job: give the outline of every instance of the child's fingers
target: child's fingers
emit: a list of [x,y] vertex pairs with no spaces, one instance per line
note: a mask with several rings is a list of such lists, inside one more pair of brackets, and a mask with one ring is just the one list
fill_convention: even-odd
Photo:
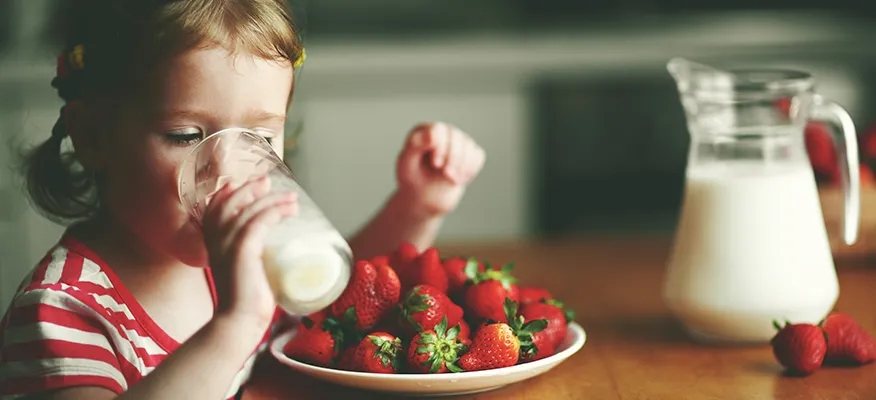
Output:
[[242,225],[238,233],[235,237],[235,244],[239,250],[238,254],[245,255],[255,256],[261,253],[268,227],[276,224],[282,219],[293,215],[297,213],[298,205],[296,201],[289,203],[280,203],[275,206],[263,208],[256,213]]
[[223,235],[225,238],[225,245],[230,245],[240,233],[241,229],[248,224],[250,220],[267,209],[272,208],[291,206],[296,214],[298,210],[297,193],[293,192],[285,192],[283,193],[277,193],[260,198],[246,207],[234,218],[229,221],[222,227]]
[[485,164],[486,155],[484,149],[479,146],[475,145],[474,150],[472,153],[472,158],[466,162],[468,163],[465,180],[468,181],[472,180],[479,172],[483,168]]
[[216,213],[212,216],[216,218],[215,223],[219,228],[240,212],[240,210],[265,194],[269,188],[270,182],[267,177],[261,177],[247,182],[239,188],[235,190],[225,198],[223,202],[219,204]]

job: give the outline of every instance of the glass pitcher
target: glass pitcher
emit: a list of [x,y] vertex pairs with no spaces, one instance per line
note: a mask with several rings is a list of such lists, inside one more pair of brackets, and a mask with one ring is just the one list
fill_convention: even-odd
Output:
[[825,100],[814,91],[814,78],[804,71],[763,69],[725,71],[677,58],[669,61],[667,68],[676,81],[691,140],[682,208],[674,242],[668,262],[663,291],[665,303],[694,339],[703,342],[766,343],[775,335],[774,320],[817,323],[829,313],[838,298],[839,288],[814,175],[805,146],[804,127],[808,120],[827,121],[834,131],[832,137],[841,167],[841,184],[845,197],[844,222],[841,226],[845,244],[856,242],[859,213],[858,151],[854,124],[848,113],[838,104]]

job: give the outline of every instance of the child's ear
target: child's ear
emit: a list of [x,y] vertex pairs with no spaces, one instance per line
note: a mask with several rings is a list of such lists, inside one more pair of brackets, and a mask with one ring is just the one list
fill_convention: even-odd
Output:
[[92,111],[84,102],[78,101],[74,101],[68,103],[65,107],[63,116],[67,133],[72,142],[77,160],[85,169],[94,172],[100,172],[106,164],[101,150],[100,129],[96,129],[94,118],[92,116]]

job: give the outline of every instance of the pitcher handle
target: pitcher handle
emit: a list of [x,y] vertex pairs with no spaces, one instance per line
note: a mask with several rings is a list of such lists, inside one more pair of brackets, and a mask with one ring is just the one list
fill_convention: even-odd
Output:
[[[847,111],[837,103],[826,100],[817,94],[814,98],[814,109],[813,119],[820,120],[828,123],[831,127],[832,138],[839,162],[841,166],[840,180],[844,195],[844,219],[841,227],[844,241],[848,246],[855,243],[858,235],[860,211],[860,185],[857,135],[853,120]],[[840,127],[839,131],[834,127]]]

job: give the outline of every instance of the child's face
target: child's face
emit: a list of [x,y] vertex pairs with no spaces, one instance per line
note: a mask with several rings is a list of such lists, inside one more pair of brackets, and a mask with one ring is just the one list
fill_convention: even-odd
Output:
[[189,265],[206,266],[207,258],[201,234],[180,204],[177,187],[178,172],[184,159],[201,137],[229,127],[240,127],[274,132],[269,139],[282,157],[283,129],[293,77],[292,65],[262,59],[245,53],[232,55],[223,48],[193,49],[172,60],[156,86],[151,109],[136,110],[119,125],[120,130],[108,135],[108,148],[112,149],[106,162],[107,181],[104,194],[108,208],[119,222],[154,252],[177,259]]

